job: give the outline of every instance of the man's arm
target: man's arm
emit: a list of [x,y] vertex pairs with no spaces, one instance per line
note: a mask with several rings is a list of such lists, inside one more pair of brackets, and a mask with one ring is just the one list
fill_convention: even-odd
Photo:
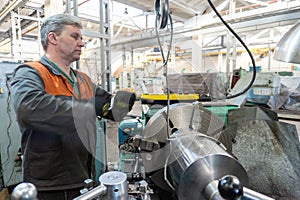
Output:
[[17,115],[17,119],[21,125],[31,129],[42,131],[56,132],[58,134],[66,132],[66,133],[75,132],[78,125],[75,123],[78,121],[91,119],[95,117],[94,106],[90,103],[76,101],[70,97],[58,97],[46,93],[43,81],[36,70],[28,66],[24,65],[17,68],[11,83],[11,95],[14,107]]

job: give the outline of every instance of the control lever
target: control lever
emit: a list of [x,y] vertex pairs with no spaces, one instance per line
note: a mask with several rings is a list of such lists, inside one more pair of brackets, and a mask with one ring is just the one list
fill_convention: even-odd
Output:
[[218,186],[218,190],[221,196],[227,200],[237,200],[241,198],[243,194],[243,188],[238,178],[237,177],[228,175],[229,176],[225,176],[220,180],[219,181]]
[[274,199],[260,193],[254,191],[241,185],[239,179],[236,177],[231,175],[227,175],[220,179],[218,183],[218,190],[220,195],[226,200],[237,200],[241,199],[246,200],[274,200]]

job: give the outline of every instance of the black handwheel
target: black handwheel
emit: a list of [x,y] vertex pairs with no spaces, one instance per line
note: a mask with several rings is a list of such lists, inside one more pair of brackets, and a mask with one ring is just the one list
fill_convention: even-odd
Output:
[[238,178],[234,176],[230,175],[225,176],[219,180],[218,187],[219,192],[222,197],[227,200],[237,200],[241,198],[243,194],[243,188]]
[[164,29],[167,25],[169,14],[169,1],[167,0],[156,0],[155,3],[155,14],[157,15],[157,19],[159,24],[159,28],[162,29]]

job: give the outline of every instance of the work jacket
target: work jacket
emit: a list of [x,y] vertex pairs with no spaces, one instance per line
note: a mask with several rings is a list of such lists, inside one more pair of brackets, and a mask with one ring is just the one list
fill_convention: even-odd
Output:
[[[21,145],[23,156],[23,175],[24,181],[32,183],[41,191],[71,189],[83,186],[83,181],[91,176],[91,155],[95,155],[96,120],[95,107],[93,103],[95,96],[102,99],[102,102],[109,102],[111,98],[110,94],[100,88],[95,86],[87,75],[76,70],[72,70],[77,78],[73,86],[45,56],[44,56],[37,62],[31,62],[20,65],[15,71],[11,84],[11,95],[16,113],[18,123],[22,134]],[[74,92],[74,87],[78,88],[77,92]]]

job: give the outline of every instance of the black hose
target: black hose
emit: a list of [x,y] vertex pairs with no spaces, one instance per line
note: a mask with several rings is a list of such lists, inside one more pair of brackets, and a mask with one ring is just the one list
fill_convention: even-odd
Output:
[[222,17],[218,11],[217,11],[215,7],[211,1],[212,0],[207,0],[209,4],[216,14],[219,17],[222,22],[227,28],[237,39],[242,45],[245,48],[251,59],[253,67],[253,73],[252,78],[250,82],[246,88],[242,91],[236,94],[230,96],[226,96],[226,99],[231,99],[239,96],[247,92],[252,86],[255,80],[256,76],[256,66],[255,61],[251,52],[248,48],[247,46],[239,36],[235,32],[229,25]]

